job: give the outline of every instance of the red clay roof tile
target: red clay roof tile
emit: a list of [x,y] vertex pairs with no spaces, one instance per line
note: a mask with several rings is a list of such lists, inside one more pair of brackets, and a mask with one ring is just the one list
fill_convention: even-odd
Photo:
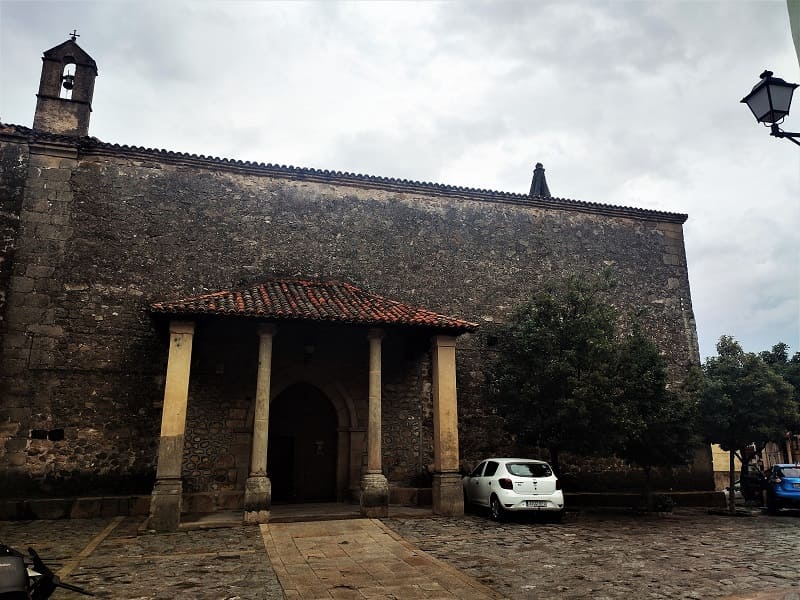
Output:
[[173,301],[153,303],[150,310],[155,313],[181,315],[222,315],[263,318],[273,320],[304,320],[373,325],[398,325],[421,326],[458,332],[474,331],[478,328],[478,324],[436,313],[422,308],[400,303],[366,291],[347,283],[330,281],[281,280],[271,280],[243,289],[221,291]]

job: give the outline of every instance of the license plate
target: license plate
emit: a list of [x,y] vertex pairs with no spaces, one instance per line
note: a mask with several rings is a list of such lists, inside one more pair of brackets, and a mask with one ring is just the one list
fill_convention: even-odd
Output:
[[793,483],[793,488],[798,489],[800,489],[800,483]]
[[526,503],[526,507],[544,507],[548,506],[546,501],[534,500],[529,500],[524,503]]

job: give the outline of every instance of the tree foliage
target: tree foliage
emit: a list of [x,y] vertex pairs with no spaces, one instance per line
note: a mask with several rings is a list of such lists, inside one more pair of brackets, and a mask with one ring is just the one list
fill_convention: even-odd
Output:
[[[745,353],[739,344],[731,336],[722,336],[716,346],[718,356],[708,358],[703,366],[704,380],[701,398],[702,429],[708,442],[717,444],[730,453],[729,472],[731,483],[735,478],[734,453],[753,443],[762,449],[767,442],[783,439],[786,432],[796,426],[800,420],[797,404],[792,397],[794,388],[760,356],[753,353]],[[732,513],[735,509],[732,492],[729,496],[729,508]]]
[[535,293],[531,300],[516,311],[500,340],[499,355],[493,378],[498,406],[521,442],[549,449],[554,468],[559,471],[558,458],[562,450],[585,452],[610,446],[608,437],[600,432],[607,430],[612,413],[610,402],[613,379],[613,364],[614,314],[610,307],[599,300],[600,285],[570,278],[565,284],[548,283]]
[[668,388],[667,365],[654,343],[636,327],[632,335],[622,341],[619,351],[619,382],[617,404],[620,417],[617,424],[622,430],[621,443],[616,452],[623,458],[644,468],[649,473],[651,467],[665,467],[687,464],[691,460],[695,447],[700,441],[697,433],[698,417],[697,396],[700,374],[695,370],[691,371],[685,381],[675,388]]
[[499,356],[493,376],[494,390],[498,407],[521,442],[549,449],[554,469],[559,470],[559,454],[564,451],[586,454],[617,454],[641,466],[684,464],[690,452],[695,421],[693,400],[686,390],[667,391],[667,368],[655,345],[638,328],[630,336],[620,339],[616,327],[617,313],[601,297],[613,287],[608,276],[593,280],[574,278],[546,284],[523,306],[518,309],[509,323],[499,345]]
[[781,341],[770,350],[759,353],[759,357],[777,373],[783,377],[793,388],[793,397],[796,403],[800,406],[800,352],[796,352],[793,356],[789,357],[789,346]]
[[704,434],[709,442],[719,444],[725,451],[737,451],[753,443],[763,446],[768,441],[783,439],[786,432],[797,424],[800,419],[796,404],[792,399],[793,388],[760,357],[752,353],[745,353],[736,340],[729,336],[722,336],[716,346],[718,356],[708,358],[703,366],[704,378],[701,406]]

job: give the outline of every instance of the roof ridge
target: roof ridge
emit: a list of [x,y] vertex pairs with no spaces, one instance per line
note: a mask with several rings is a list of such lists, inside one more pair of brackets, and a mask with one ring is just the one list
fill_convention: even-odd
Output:
[[235,159],[132,145],[104,142],[93,136],[77,137],[37,131],[21,125],[0,123],[0,135],[4,134],[3,128],[15,128],[17,135],[25,135],[30,138],[69,143],[87,151],[106,150],[140,153],[181,160],[205,161],[219,165],[266,171],[276,171],[282,174],[315,178],[334,178],[346,183],[351,181],[410,188],[431,190],[438,193],[452,193],[470,196],[489,201],[503,201],[543,207],[579,210],[591,209],[595,212],[616,214],[629,213],[633,216],[661,217],[665,221],[684,223],[689,215],[653,209],[609,204],[559,197],[532,196],[528,194],[423,181],[326,169]]

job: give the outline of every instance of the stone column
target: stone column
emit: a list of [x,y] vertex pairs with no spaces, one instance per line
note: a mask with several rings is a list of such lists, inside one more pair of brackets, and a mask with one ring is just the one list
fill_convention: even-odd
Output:
[[195,326],[194,322],[172,321],[169,326],[170,336],[170,343],[162,415],[161,430],[156,479],[151,499],[149,527],[158,531],[177,531],[180,521],[182,494],[181,468],[182,464],[192,345]]
[[259,341],[259,357],[256,390],[250,473],[245,485],[244,506],[244,522],[249,523],[268,523],[271,502],[271,483],[267,475],[267,460],[272,349],[272,342],[276,329],[273,324],[261,324],[258,329]]
[[463,515],[464,511],[461,478],[459,473],[458,422],[456,390],[455,336],[436,335],[432,341],[434,431],[434,468],[432,493],[433,497],[433,512],[440,515],[451,516]]
[[382,472],[381,437],[381,342],[383,335],[382,330],[370,329],[368,334],[369,344],[369,392],[367,446],[367,468],[361,479],[361,492],[360,497],[361,513],[368,517],[388,517],[388,504],[389,496],[388,483]]

